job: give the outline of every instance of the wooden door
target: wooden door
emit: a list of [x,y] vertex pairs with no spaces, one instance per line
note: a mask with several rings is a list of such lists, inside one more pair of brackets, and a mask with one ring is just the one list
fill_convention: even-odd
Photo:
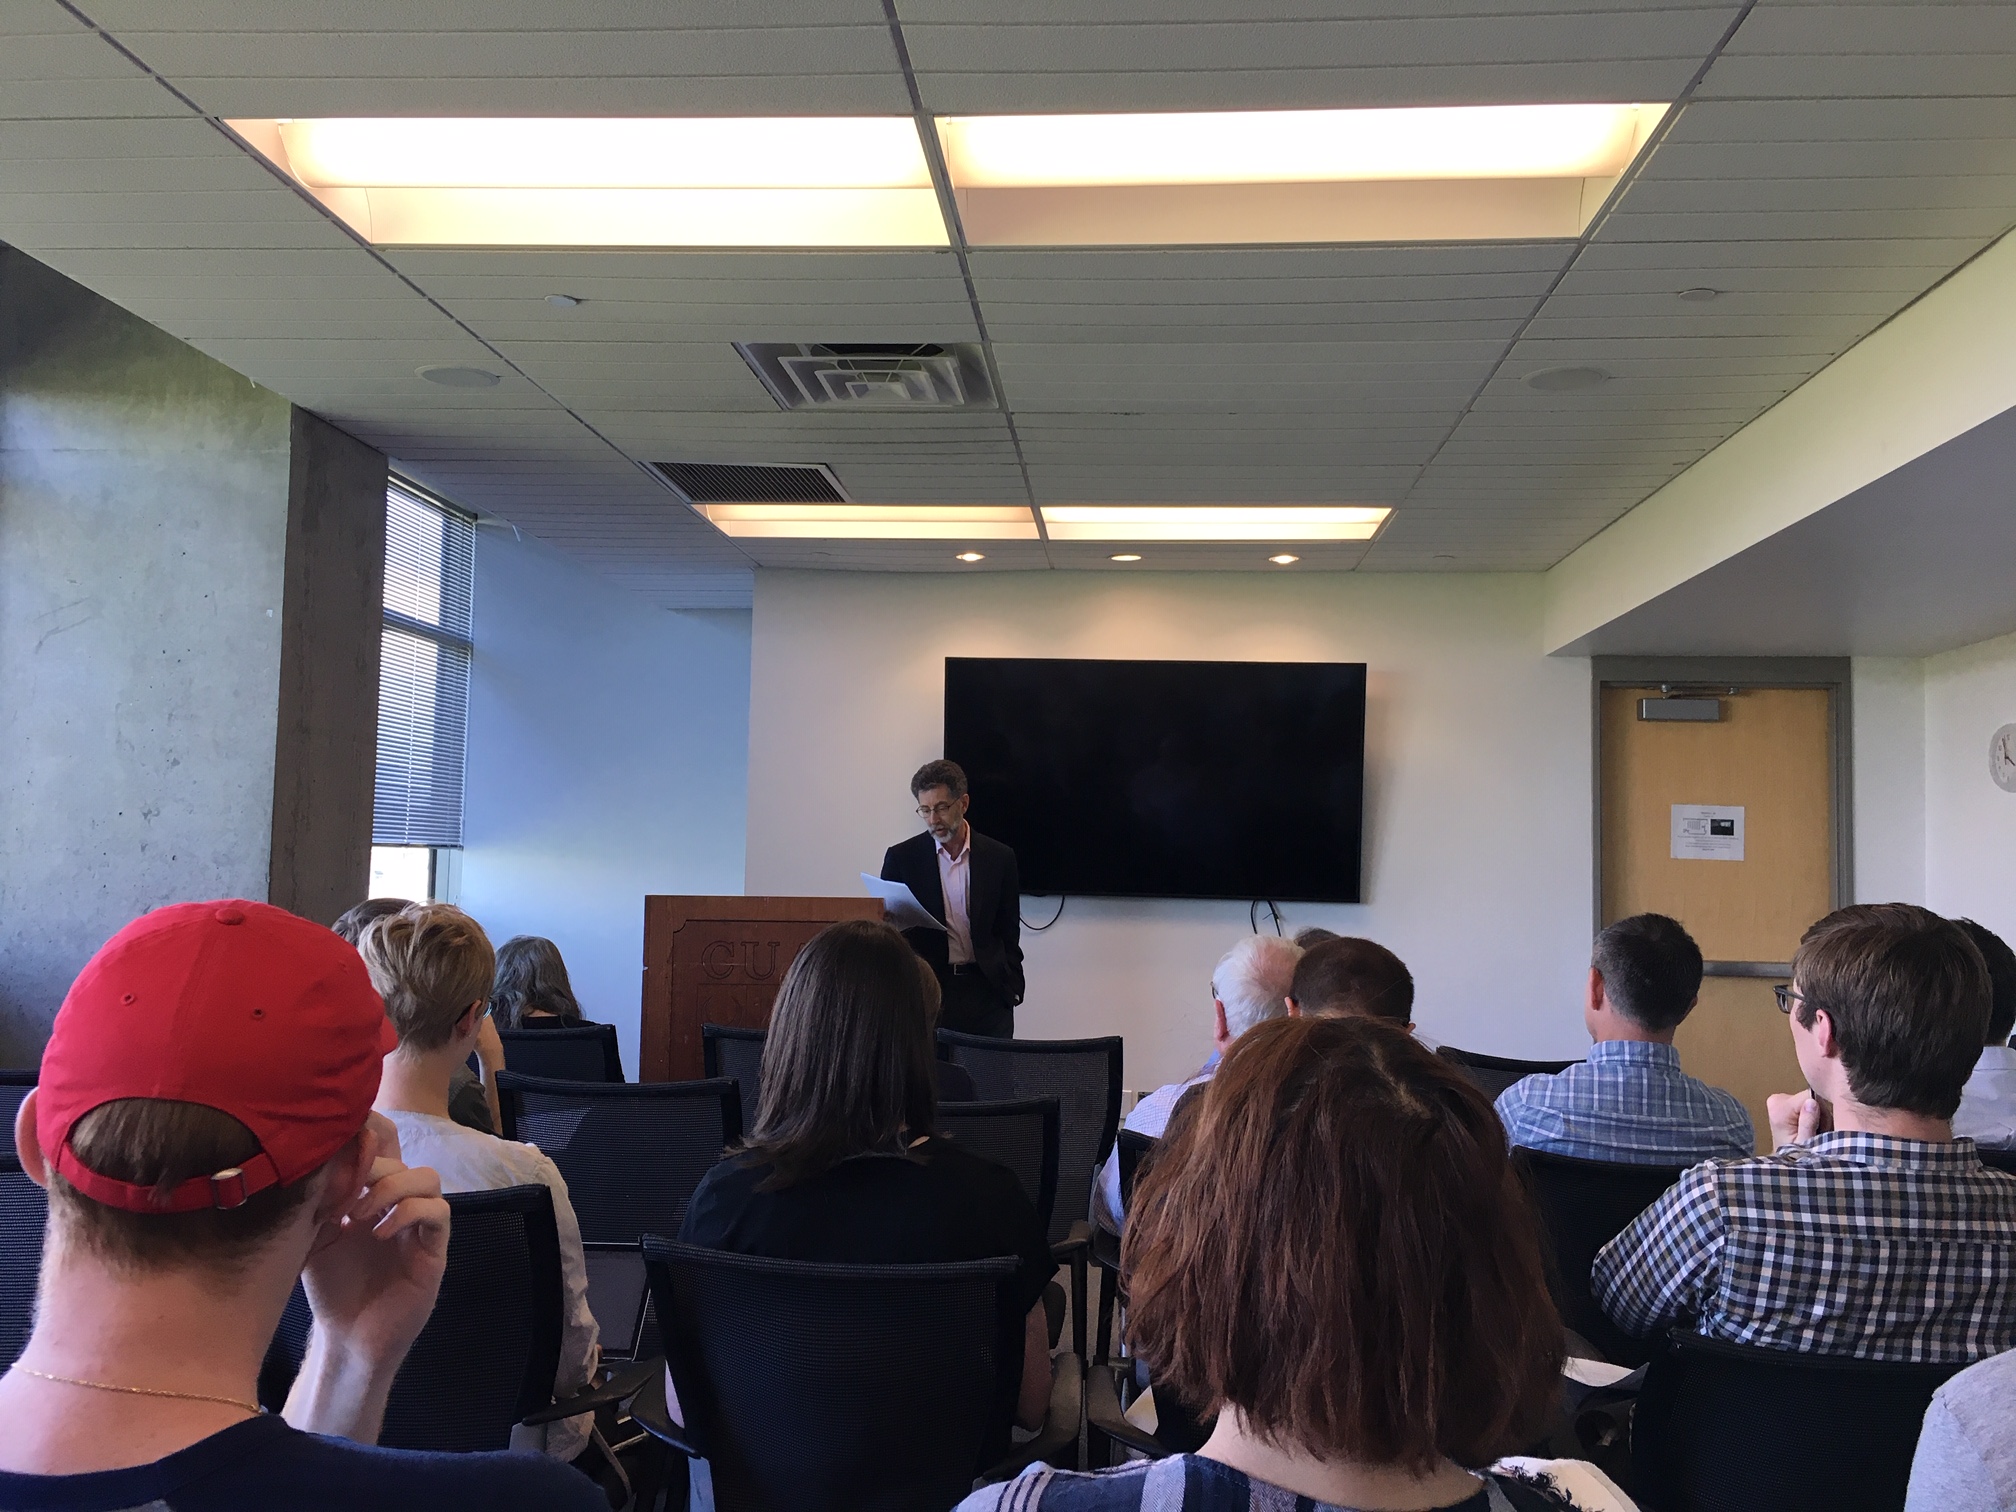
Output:
[[[1769,1148],[1764,1099],[1772,1092],[1794,1091],[1805,1085],[1771,991],[1806,927],[1834,906],[1832,696],[1825,688],[1747,688],[1722,699],[1723,719],[1713,723],[1649,721],[1639,718],[1639,699],[1658,696],[1657,687],[1605,687],[1601,694],[1601,912],[1604,923],[1648,910],[1677,917],[1697,940],[1709,965],[1699,1004],[1679,1031],[1676,1043],[1687,1071],[1740,1097],[1752,1116],[1761,1149]],[[1710,852],[1674,857],[1675,805],[1741,808],[1742,859],[1714,854],[1727,840],[1689,847]]]

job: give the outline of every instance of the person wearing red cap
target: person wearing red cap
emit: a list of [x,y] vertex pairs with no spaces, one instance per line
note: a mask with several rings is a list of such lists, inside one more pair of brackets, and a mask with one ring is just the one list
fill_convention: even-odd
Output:
[[[34,1333],[0,1386],[0,1509],[160,1507],[172,1512],[379,1507],[590,1510],[604,1505],[597,1489],[574,1473],[535,1454],[429,1455],[373,1448],[393,1376],[432,1309],[445,1264],[449,1213],[433,1171],[404,1166],[391,1125],[370,1113],[383,1058],[396,1041],[358,955],[329,930],[265,904],[229,900],[164,907],[126,926],[85,966],[58,1013],[37,1088],[21,1105],[14,1134],[24,1170],[51,1195]],[[307,1354],[282,1416],[265,1416],[256,1401],[259,1366],[298,1277],[315,1313]]]

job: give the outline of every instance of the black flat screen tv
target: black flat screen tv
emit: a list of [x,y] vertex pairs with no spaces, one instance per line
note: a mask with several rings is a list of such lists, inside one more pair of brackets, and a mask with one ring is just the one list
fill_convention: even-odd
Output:
[[943,750],[968,772],[976,828],[1015,847],[1024,893],[1335,902],[1360,901],[1366,673],[1363,663],[1288,663],[946,658]]

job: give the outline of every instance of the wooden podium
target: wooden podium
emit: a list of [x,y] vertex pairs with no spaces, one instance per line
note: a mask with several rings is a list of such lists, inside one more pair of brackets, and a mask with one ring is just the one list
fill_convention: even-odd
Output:
[[882,919],[884,909],[880,899],[723,896],[646,896],[639,1079],[648,1082],[696,1079],[703,1075],[701,1025],[709,1023],[743,1027],[766,1027],[783,974],[800,949],[825,925],[843,919]]

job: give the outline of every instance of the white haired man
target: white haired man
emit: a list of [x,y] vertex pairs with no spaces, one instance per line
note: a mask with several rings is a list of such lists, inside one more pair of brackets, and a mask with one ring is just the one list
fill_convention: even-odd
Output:
[[[1210,978],[1213,1007],[1213,1055],[1195,1075],[1183,1082],[1167,1084],[1142,1097],[1125,1120],[1125,1129],[1160,1138],[1178,1101],[1188,1091],[1209,1079],[1226,1050],[1238,1037],[1256,1024],[1288,1014],[1288,995],[1303,949],[1288,939],[1272,935],[1250,934],[1239,941],[1214,967]],[[1099,1222],[1117,1232],[1124,1216],[1119,1187],[1118,1151],[1114,1151],[1101,1170],[1095,1202]]]

